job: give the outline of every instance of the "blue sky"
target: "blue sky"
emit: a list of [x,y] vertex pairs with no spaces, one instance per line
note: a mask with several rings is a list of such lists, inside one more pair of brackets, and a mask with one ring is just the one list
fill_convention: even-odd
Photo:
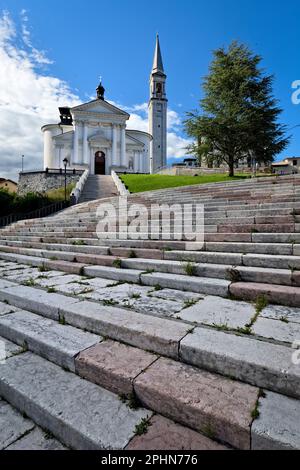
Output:
[[[34,63],[34,68],[39,68],[36,76],[55,77],[68,87],[67,98],[69,91],[84,101],[94,95],[99,76],[102,75],[106,91],[106,98],[129,108],[146,103],[148,99],[148,81],[153,57],[155,34],[159,31],[165,68],[168,76],[168,89],[169,107],[173,111],[174,127],[169,131],[184,138],[179,122],[187,111],[196,107],[201,94],[201,79],[207,72],[214,48],[227,45],[234,39],[244,42],[263,57],[263,65],[267,72],[275,75],[274,91],[283,109],[282,121],[290,127],[300,124],[300,106],[293,105],[291,99],[291,82],[300,79],[300,38],[299,31],[300,3],[295,1],[247,0],[215,0],[211,2],[199,0],[126,0],[85,0],[59,0],[0,0],[0,11],[7,10],[16,30],[21,30],[25,14],[31,50],[42,51],[51,63]],[[300,127],[292,130],[292,143],[283,154],[300,155]],[[19,38],[14,37],[14,47],[25,48],[18,42]],[[141,118],[145,120],[145,114],[140,113]],[[0,145],[0,160],[3,151]],[[4,170],[0,163],[0,173]]]

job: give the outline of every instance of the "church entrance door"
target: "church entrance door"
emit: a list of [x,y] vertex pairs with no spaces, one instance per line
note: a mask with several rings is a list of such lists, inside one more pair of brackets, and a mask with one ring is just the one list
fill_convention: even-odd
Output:
[[105,156],[104,152],[100,151],[99,151],[95,153],[95,174],[98,175],[105,175]]

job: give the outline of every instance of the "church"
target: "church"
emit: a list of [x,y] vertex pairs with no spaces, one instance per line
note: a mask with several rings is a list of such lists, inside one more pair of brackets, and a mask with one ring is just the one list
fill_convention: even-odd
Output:
[[59,107],[60,122],[56,124],[47,124],[42,127],[44,138],[44,169],[62,168],[64,159],[68,159],[68,168],[83,170],[88,169],[91,175],[98,174],[110,174],[112,170],[119,172],[142,173],[154,173],[166,165],[167,157],[167,116],[166,77],[164,70],[159,40],[157,35],[152,72],[150,77],[149,122],[149,133],[127,128],[127,122],[130,117],[128,113],[114,106],[105,100],[105,90],[101,82],[96,90],[97,98],[89,102],[73,107]]

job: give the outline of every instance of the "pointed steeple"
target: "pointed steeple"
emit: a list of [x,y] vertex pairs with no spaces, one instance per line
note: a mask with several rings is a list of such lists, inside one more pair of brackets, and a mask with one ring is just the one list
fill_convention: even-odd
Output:
[[159,39],[159,35],[157,33],[156,40],[156,44],[154,58],[153,65],[152,74],[159,72],[164,73],[164,69],[163,64],[161,52]]

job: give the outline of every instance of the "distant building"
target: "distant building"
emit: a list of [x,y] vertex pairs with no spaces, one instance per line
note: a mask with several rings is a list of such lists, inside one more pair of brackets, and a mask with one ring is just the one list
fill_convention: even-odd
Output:
[[277,162],[272,163],[272,169],[274,173],[279,174],[295,174],[299,172],[300,164],[300,157],[286,157],[284,160]]
[[17,192],[17,183],[9,179],[1,178],[0,179],[0,187],[1,189],[5,189],[9,191],[10,192]]

